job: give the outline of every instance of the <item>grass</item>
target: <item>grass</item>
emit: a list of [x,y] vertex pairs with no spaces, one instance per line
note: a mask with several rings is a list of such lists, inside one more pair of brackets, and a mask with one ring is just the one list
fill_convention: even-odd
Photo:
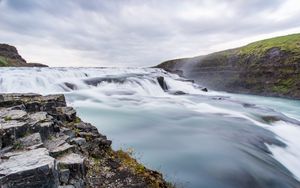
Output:
[[13,145],[13,148],[17,150],[22,149],[23,149],[23,146],[21,142],[20,141],[16,141]]
[[278,37],[263,40],[251,43],[243,47],[239,48],[237,48],[239,54],[263,54],[268,50],[275,47],[279,48],[284,51],[294,52],[299,53],[300,51],[300,34],[294,34],[290,35]]
[[8,63],[5,57],[0,56],[0,66],[6,66],[10,63]]
[[5,116],[4,119],[6,121],[11,121],[13,119],[11,117],[7,116]]

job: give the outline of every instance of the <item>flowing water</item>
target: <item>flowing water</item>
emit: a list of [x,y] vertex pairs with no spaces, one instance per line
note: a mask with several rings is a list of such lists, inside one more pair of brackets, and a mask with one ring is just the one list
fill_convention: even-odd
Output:
[[[179,187],[197,188],[201,187],[210,188],[270,188],[281,188],[300,187],[300,101],[256,96],[232,94],[212,91],[203,92],[199,86],[176,75],[165,72],[159,69],[141,68],[1,68],[0,73],[0,93],[19,92],[31,92],[45,94],[63,93],[66,97],[68,104],[74,107],[82,119],[95,125],[101,133],[106,134],[113,142],[113,149],[126,148],[133,148],[138,159],[148,167],[162,172],[167,179],[175,183]],[[158,76],[163,76],[168,88],[167,93],[161,88],[157,80]],[[187,93],[184,95],[175,95],[176,91],[181,91]]]

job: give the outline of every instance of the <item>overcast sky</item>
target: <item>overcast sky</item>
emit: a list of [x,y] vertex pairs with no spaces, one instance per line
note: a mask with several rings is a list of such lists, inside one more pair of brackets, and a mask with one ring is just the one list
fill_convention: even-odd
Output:
[[29,62],[38,62],[47,64],[51,66],[136,66],[143,67],[155,65],[165,60],[176,58],[200,55],[224,49],[236,47],[256,40],[286,34],[300,32],[300,0],[160,0],[0,0],[0,43],[6,43],[16,46],[23,57]]

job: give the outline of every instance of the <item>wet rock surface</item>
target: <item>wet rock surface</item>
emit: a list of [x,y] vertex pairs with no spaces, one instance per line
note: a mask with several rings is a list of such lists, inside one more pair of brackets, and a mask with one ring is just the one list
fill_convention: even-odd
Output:
[[92,125],[82,121],[76,115],[76,111],[72,108],[67,106],[63,95],[55,95],[43,96],[35,94],[0,94],[0,185],[5,188],[16,187],[76,187],[74,188],[86,187],[171,187],[171,185],[165,181],[160,173],[148,169],[141,165],[127,153],[122,151],[115,151],[111,149],[111,142]]

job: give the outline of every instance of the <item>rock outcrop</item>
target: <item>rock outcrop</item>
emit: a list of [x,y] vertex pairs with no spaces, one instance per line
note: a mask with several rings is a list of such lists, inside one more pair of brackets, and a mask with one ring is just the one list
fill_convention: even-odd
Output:
[[246,93],[270,96],[276,96],[296,99],[300,99],[300,34],[295,34],[286,36],[269,39],[253,43],[243,47],[192,58],[177,59],[164,62],[156,67],[161,68],[174,73],[180,74],[188,78],[193,79],[200,84],[210,89],[219,90],[237,93]]
[[21,57],[18,52],[16,48],[7,44],[0,44],[0,67],[39,67],[47,67],[47,65],[45,65],[38,63],[27,63],[26,60]]
[[71,187],[75,188],[88,187],[109,187],[113,188],[120,187],[159,187],[166,188],[172,186],[165,181],[160,173],[148,169],[140,164],[127,153],[123,151],[115,151],[111,149],[111,142],[92,125],[84,122],[76,116],[76,112],[73,108],[66,106],[64,95],[55,95],[43,96],[35,94],[0,94],[0,188],[47,187]]

